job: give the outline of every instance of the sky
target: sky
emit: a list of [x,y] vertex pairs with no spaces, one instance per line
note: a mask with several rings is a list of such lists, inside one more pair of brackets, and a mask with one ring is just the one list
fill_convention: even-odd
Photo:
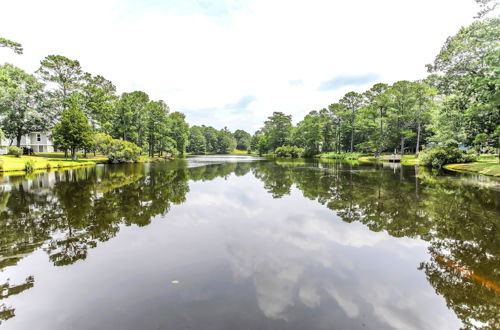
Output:
[[392,83],[399,80],[416,80],[427,76],[425,64],[431,63],[448,36],[455,34],[461,26],[470,24],[478,10],[474,0],[303,0],[79,0],[0,0],[0,36],[22,43],[25,54],[19,55],[0,47],[0,63],[7,62],[17,65],[29,72],[34,72],[43,58],[52,53],[79,60],[85,72],[102,75],[114,83],[119,93],[143,90],[153,99],[166,101],[172,111],[182,111],[191,125],[210,125],[217,128],[244,129],[253,133],[274,110],[292,114],[295,123],[311,110],[319,110],[338,100],[349,91],[363,92],[377,82]]

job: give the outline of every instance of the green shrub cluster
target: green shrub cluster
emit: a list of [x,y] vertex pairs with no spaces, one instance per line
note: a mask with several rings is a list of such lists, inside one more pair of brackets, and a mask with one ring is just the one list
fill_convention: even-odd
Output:
[[423,151],[420,155],[420,162],[422,165],[429,166],[435,168],[441,168],[443,165],[455,163],[468,163],[473,162],[477,160],[477,156],[471,151],[466,152],[456,147],[447,147],[437,146],[430,149]]
[[361,153],[357,153],[355,152],[351,153],[347,152],[349,153],[330,153],[322,154],[321,153],[320,158],[334,159],[345,160],[355,160],[359,159],[362,155]]
[[22,149],[16,146],[9,146],[7,151],[8,155],[12,155],[16,157],[21,157],[22,153]]
[[131,142],[113,139],[112,143],[110,145],[108,152],[108,158],[111,163],[119,163],[136,162],[141,154],[142,151],[140,147]]
[[302,148],[297,147],[293,146],[283,146],[275,149],[275,153],[277,157],[282,158],[299,158],[303,156],[304,154],[304,149]]
[[25,163],[25,171],[28,172],[33,172],[35,168],[35,161],[31,159],[28,159]]

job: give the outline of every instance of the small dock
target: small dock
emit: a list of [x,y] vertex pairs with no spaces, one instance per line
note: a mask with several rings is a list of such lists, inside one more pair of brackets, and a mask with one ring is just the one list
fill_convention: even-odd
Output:
[[390,155],[383,155],[382,159],[385,161],[394,162],[401,162],[401,155],[397,154],[394,154]]

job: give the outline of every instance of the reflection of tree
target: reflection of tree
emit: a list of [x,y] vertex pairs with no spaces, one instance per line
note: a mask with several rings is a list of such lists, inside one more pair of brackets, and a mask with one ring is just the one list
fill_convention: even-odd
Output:
[[388,168],[356,167],[344,162],[331,162],[314,165],[295,164],[288,162],[283,166],[270,162],[261,162],[255,168],[255,176],[264,182],[265,188],[276,198],[289,193],[292,185],[301,190],[305,197],[316,200],[333,211],[346,222],[359,221],[374,231],[385,231],[394,237],[418,237],[430,242],[431,261],[422,263],[421,267],[438,293],[444,296],[448,304],[462,320],[467,328],[483,327],[476,322],[482,322],[485,328],[500,329],[500,294],[498,290],[500,279],[500,216],[500,194],[484,186],[465,184],[454,177],[435,177],[421,169],[417,177],[412,168],[401,166],[394,171]]
[[[34,286],[34,277],[30,276],[30,277],[26,278],[25,282],[21,284],[15,285],[11,285],[8,281],[3,284],[0,284],[0,301],[14,295],[16,295]],[[5,321],[15,316],[15,308],[9,307],[2,303],[0,303],[0,324]]]
[[[292,186],[298,187],[306,198],[316,200],[347,222],[359,221],[374,231],[385,231],[394,237],[418,237],[429,242],[431,259],[421,265],[430,283],[469,328],[473,328],[478,320],[488,328],[499,328],[499,294],[489,283],[500,284],[500,227],[500,194],[488,188],[456,181],[453,177],[435,177],[421,170],[416,178],[413,168],[401,167],[397,169],[356,166],[342,162],[313,163],[300,161],[275,162],[271,161],[218,164],[188,168],[183,160],[150,164],[119,165],[37,174],[28,180],[11,176],[7,182],[11,188],[0,191],[0,269],[17,264],[19,260],[43,246],[52,263],[57,266],[67,265],[86,258],[89,249],[116,236],[122,225],[147,226],[155,215],[166,215],[173,205],[183,203],[189,190],[188,180],[199,181],[227,178],[233,173],[239,176],[252,172],[263,183],[266,190],[276,199],[291,193]],[[5,320],[14,316],[14,308],[0,305],[0,319]],[[19,292],[33,286],[33,279],[28,280]],[[17,287],[7,283],[7,292],[15,292]]]

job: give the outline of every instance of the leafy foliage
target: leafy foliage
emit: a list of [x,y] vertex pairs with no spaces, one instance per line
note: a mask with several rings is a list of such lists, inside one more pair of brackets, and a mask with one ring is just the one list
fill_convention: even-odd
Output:
[[22,153],[22,149],[16,146],[8,146],[7,150],[7,154],[10,155],[12,155],[16,157],[21,157],[23,152]]
[[446,164],[461,163],[467,163],[476,161],[476,157],[474,154],[463,151],[456,147],[444,147],[438,146],[424,151],[421,155],[421,164],[435,168],[440,168]]
[[69,108],[62,111],[60,122],[55,125],[53,131],[53,136],[54,144],[57,148],[65,150],[70,150],[71,152],[72,159],[76,159],[76,154],[77,150],[87,148],[92,145],[92,130],[84,113],[79,108],[77,104],[71,104]]
[[304,153],[304,149],[302,148],[297,147],[293,146],[283,146],[275,149],[275,153],[277,157],[282,158],[298,158],[302,157]]
[[109,147],[108,156],[110,163],[117,163],[136,162],[141,154],[141,148],[136,145],[132,142],[113,139]]

